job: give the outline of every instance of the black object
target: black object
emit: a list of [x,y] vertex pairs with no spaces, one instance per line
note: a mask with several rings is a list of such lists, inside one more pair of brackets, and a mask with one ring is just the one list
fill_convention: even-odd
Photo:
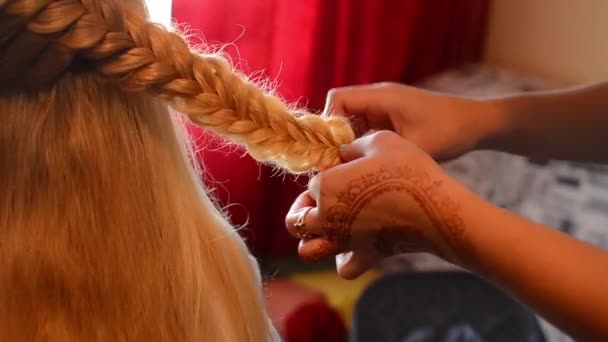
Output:
[[508,342],[518,341],[527,342],[544,342],[545,340],[534,313],[489,283],[471,274],[462,272],[434,272],[430,273],[403,273],[383,277],[366,289],[356,306],[350,340],[356,342]]

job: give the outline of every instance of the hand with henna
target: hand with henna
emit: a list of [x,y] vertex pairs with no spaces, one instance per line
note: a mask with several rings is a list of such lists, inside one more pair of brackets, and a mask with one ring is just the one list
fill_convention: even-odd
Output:
[[342,155],[345,163],[323,172],[311,179],[308,191],[301,194],[292,207],[285,221],[289,230],[294,236],[302,236],[295,222],[305,213],[303,221],[306,237],[299,246],[299,254],[304,260],[313,261],[337,255],[338,273],[345,278],[354,278],[367,270],[383,258],[404,252],[430,252],[455,262],[454,246],[466,244],[466,237],[455,196],[464,189],[444,174],[441,168],[430,157],[417,147],[391,132],[381,131],[360,138],[343,150]]
[[293,235],[302,239],[298,252],[303,260],[312,261],[335,256],[339,276],[348,279],[355,278],[373,266],[384,257],[404,252],[417,251],[430,252],[480,275],[513,295],[570,335],[581,341],[608,341],[608,296],[604,293],[608,283],[608,253],[604,250],[573,238],[555,229],[538,224],[494,206],[480,198],[447,176],[433,159],[412,143],[406,141],[395,133],[380,131],[358,139],[342,151],[344,163],[320,173],[310,181],[308,190],[297,198],[286,219],[287,228]]

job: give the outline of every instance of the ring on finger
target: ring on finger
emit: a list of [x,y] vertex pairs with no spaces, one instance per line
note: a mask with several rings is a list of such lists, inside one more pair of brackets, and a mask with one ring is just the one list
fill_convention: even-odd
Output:
[[304,210],[298,217],[294,225],[295,231],[296,234],[298,238],[303,239],[308,239],[312,237],[313,235],[305,231],[306,227],[305,222],[305,218],[309,211],[313,209],[313,207],[309,207]]

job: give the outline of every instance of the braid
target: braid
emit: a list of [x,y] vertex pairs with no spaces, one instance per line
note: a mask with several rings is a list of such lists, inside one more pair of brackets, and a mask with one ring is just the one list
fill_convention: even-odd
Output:
[[[58,51],[72,59],[81,59],[90,63],[97,72],[110,79],[117,81],[120,87],[126,91],[146,91],[161,97],[169,103],[174,109],[187,115],[194,124],[211,130],[245,147],[256,160],[272,162],[293,172],[300,172],[327,168],[339,163],[339,145],[351,142],[354,138],[354,134],[346,119],[322,117],[299,111],[289,111],[284,103],[277,97],[264,92],[243,75],[235,72],[227,60],[218,55],[205,55],[192,52],[182,37],[159,26],[146,21],[141,14],[131,9],[121,9],[121,22],[108,22],[112,16],[107,13],[94,14],[79,0],[0,0],[0,10],[19,18],[29,18],[26,27],[35,34],[53,37],[54,54]],[[0,49],[5,35],[0,32]]]

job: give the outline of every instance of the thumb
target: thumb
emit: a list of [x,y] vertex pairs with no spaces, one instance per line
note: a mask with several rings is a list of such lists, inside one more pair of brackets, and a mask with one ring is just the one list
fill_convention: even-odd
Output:
[[368,156],[374,152],[378,144],[385,140],[384,136],[388,133],[387,132],[381,131],[370,131],[350,144],[340,146],[340,156],[343,162],[348,162],[364,157]]
[[343,145],[340,146],[340,156],[342,161],[345,162],[349,162],[360,158],[364,156],[364,155],[363,151],[357,146],[352,143],[351,144],[347,144]]

